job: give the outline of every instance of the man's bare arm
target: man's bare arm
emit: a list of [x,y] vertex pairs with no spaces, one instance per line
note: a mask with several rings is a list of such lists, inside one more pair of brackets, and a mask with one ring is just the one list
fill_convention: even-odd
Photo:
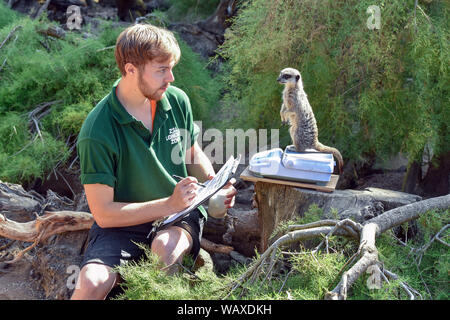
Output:
[[139,203],[125,203],[113,201],[114,191],[112,187],[101,184],[88,184],[84,185],[87,200],[91,211],[97,224],[103,228],[132,226],[156,220],[165,217],[182,210],[190,205],[193,201],[199,188],[195,183],[198,179],[191,177],[187,177],[179,182],[176,186],[173,193],[170,197]]

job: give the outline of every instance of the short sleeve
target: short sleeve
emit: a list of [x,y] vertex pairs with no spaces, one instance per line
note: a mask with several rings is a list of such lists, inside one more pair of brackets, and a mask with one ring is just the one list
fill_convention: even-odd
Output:
[[79,157],[81,173],[80,178],[82,184],[96,184],[94,183],[104,184],[114,188],[117,180],[114,174],[115,162],[115,153],[103,143],[97,140],[91,138],[87,138],[77,142],[77,153]]

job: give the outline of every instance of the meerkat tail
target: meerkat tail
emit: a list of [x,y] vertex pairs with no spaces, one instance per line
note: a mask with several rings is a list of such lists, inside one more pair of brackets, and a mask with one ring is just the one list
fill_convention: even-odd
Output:
[[320,152],[323,152],[332,153],[333,155],[337,160],[338,164],[339,173],[340,175],[343,171],[343,164],[344,166],[343,158],[341,154],[338,149],[332,147],[326,146],[319,142],[317,142],[315,149]]

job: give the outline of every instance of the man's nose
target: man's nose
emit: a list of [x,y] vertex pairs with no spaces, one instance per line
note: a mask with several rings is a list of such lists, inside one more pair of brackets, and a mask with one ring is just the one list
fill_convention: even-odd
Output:
[[171,70],[169,70],[166,75],[166,82],[172,82],[176,79],[174,79],[173,71]]

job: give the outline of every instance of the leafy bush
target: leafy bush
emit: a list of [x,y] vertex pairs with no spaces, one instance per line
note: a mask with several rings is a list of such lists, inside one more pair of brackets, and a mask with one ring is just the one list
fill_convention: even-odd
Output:
[[32,138],[28,131],[28,123],[25,117],[13,112],[9,112],[2,116],[0,123],[0,180],[4,180],[9,182],[22,181],[26,181],[33,177],[44,178],[45,173],[51,170],[54,164],[59,161],[63,161],[67,159],[69,155],[64,143],[55,139],[47,132],[42,132],[42,140],[37,134]]
[[[379,1],[365,0],[338,1],[288,0],[274,1],[254,0],[245,3],[225,36],[226,40],[221,49],[221,55],[229,61],[227,90],[229,105],[235,105],[237,116],[230,122],[248,128],[277,128],[281,126],[279,114],[282,87],[276,82],[279,71],[286,67],[294,67],[301,71],[305,89],[318,121],[319,140],[326,144],[338,147],[347,158],[363,161],[374,155],[385,158],[400,151],[416,160],[427,142],[437,153],[450,149],[448,124],[450,119],[449,102],[449,23],[448,8],[443,1],[433,1],[428,4],[420,3],[424,11],[417,9],[414,19],[414,0]],[[366,25],[369,16],[366,11],[369,6],[375,4],[381,8],[381,29],[369,30]],[[280,134],[286,143],[291,143],[284,126]]]
[[[68,147],[65,142],[74,143],[83,122],[90,110],[109,92],[114,81],[121,76],[116,64],[112,47],[122,29],[112,27],[109,23],[102,24],[98,37],[82,38],[79,32],[67,32],[65,39],[58,39],[47,36],[39,32],[55,25],[44,18],[39,21],[32,20],[27,17],[9,19],[11,10],[1,5],[0,10],[0,25],[4,26],[0,31],[0,41],[4,40],[14,27],[20,26],[0,50],[0,66],[4,61],[4,65],[0,72],[0,128],[5,135],[0,145],[0,179],[8,182],[21,183],[43,176],[59,162],[64,163],[68,158]],[[176,85],[186,91],[190,97],[196,120],[209,120],[209,111],[218,99],[220,87],[212,78],[203,61],[183,41],[179,39],[183,54],[180,62],[174,70]],[[27,114],[40,104],[57,100],[51,107],[51,112],[41,119],[39,123],[43,141],[30,134]]]
[[177,38],[182,53],[179,64],[174,69],[174,74],[175,80],[173,84],[184,90],[189,97],[191,101],[192,108],[195,119],[203,121],[203,126],[206,127],[212,125],[210,118],[210,114],[214,112],[220,99],[220,94],[222,87],[221,82],[217,79],[212,78],[212,74],[206,67],[206,61],[196,53],[183,41],[178,36]]
[[6,5],[3,1],[1,2],[0,3],[0,29],[11,23],[16,20],[19,16],[18,13],[13,10],[12,10],[6,6]]
[[191,0],[170,0],[171,7],[169,8],[168,12],[171,19],[177,21],[182,19],[191,20],[202,19],[212,14],[217,7],[221,0],[209,0],[205,1]]

